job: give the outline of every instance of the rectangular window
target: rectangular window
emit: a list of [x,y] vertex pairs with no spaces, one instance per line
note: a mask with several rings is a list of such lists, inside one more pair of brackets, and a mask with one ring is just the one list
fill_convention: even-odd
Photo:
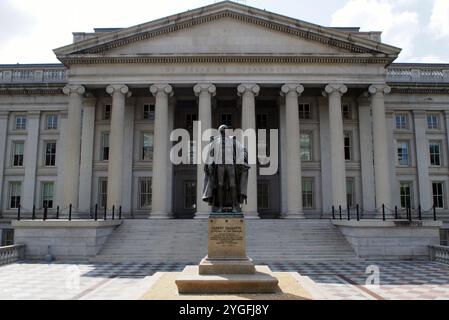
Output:
[[24,158],[24,142],[13,142],[13,166],[15,167],[19,167],[23,166]]
[[196,181],[185,181],[184,184],[184,209],[195,209],[196,207]]
[[155,105],[153,105],[145,104],[143,107],[143,119],[146,120],[154,120],[155,116]]
[[315,207],[314,200],[314,179],[312,178],[303,178],[302,181],[302,196],[303,208],[306,209],[312,209]]
[[100,178],[99,180],[99,184],[98,189],[99,187],[98,194],[98,203],[100,208],[106,208],[107,204],[107,194],[108,182],[107,178]]
[[310,104],[299,104],[299,118],[301,119],[308,120],[312,118],[311,109]]
[[256,119],[256,128],[259,129],[268,129],[268,114],[257,114]]
[[355,185],[354,178],[347,178],[346,181],[346,195],[347,205],[351,208],[355,207]]
[[433,201],[436,208],[442,209],[445,207],[444,194],[444,183],[440,182],[434,182],[432,183]]
[[9,208],[11,209],[15,209],[19,208],[21,201],[21,192],[22,194],[21,182],[10,182],[9,185]]
[[345,160],[347,161],[351,161],[352,159],[352,133],[350,132],[344,132],[344,148]]
[[15,130],[26,130],[26,123],[27,121],[26,116],[20,115],[15,117]]
[[347,120],[351,120],[352,119],[351,108],[349,104],[344,104],[343,103],[342,108],[343,119]]
[[103,132],[101,136],[101,160],[104,161],[108,161],[109,159],[109,133],[105,132]]
[[222,113],[220,119],[221,117],[221,124],[227,125],[228,127],[232,128],[233,120],[232,114],[228,113]]
[[301,161],[312,161],[312,143],[311,134],[309,133],[301,133],[300,136],[300,151]]
[[149,209],[151,208],[152,200],[152,179],[150,178],[140,178],[139,181],[139,208],[142,209]]
[[49,130],[56,130],[58,127],[58,116],[56,115],[48,115],[46,119],[46,129]]
[[103,110],[103,120],[110,120],[111,118],[111,105],[107,104],[109,105],[104,105]]
[[269,197],[270,193],[270,186],[269,182],[259,182],[257,185],[257,203],[258,209],[269,209],[270,207],[270,201]]
[[44,208],[53,208],[53,203],[54,187],[54,183],[52,182],[42,182],[41,189],[41,207]]
[[56,162],[56,142],[47,142],[45,145],[45,166],[55,166]]
[[441,166],[441,143],[439,142],[430,142],[429,145],[430,162],[431,166]]
[[2,232],[1,246],[10,246],[14,244],[14,229],[3,229]]
[[412,195],[413,193],[412,182],[401,182],[400,185],[400,199],[401,207],[402,209],[411,208],[413,207]]
[[407,129],[408,129],[408,118],[407,114],[397,114],[395,118],[396,129],[402,130]]
[[142,149],[141,160],[147,161],[152,160],[153,156],[153,135],[148,133],[143,133],[142,138]]
[[398,141],[397,146],[398,157],[398,161],[399,165],[404,166],[409,166],[410,164],[409,144],[407,141]]
[[439,118],[437,114],[429,114],[431,115],[427,115],[427,121],[428,129],[433,130],[439,129]]

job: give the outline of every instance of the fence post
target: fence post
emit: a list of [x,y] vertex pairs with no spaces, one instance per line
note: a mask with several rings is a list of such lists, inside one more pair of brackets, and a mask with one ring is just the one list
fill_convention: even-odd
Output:
[[385,205],[383,203],[382,206],[382,213],[383,221],[386,221],[385,209]]
[[335,208],[336,207],[332,206],[332,219],[335,220]]
[[350,220],[350,207],[348,203],[347,208],[347,216],[349,222]]
[[357,217],[357,221],[360,221],[359,209],[359,205],[357,203],[356,209]]
[[433,208],[433,213],[434,221],[437,221],[436,207],[434,203]]
[[339,209],[339,217],[341,221],[342,219],[342,208],[340,204]]
[[70,204],[69,207],[69,221],[73,220],[72,219],[72,204]]
[[17,219],[19,222],[21,219],[21,205],[19,204],[18,208],[18,212]]
[[98,218],[97,214],[98,208],[98,204],[96,204],[95,207],[94,218],[96,222]]
[[419,205],[418,210],[418,218],[420,222],[422,219],[422,210],[421,205]]
[[32,212],[32,220],[35,220],[35,205],[33,205]]
[[120,206],[119,209],[119,220],[123,219],[122,218],[122,206]]
[[104,220],[107,220],[107,206],[105,203],[104,212]]
[[60,210],[59,206],[57,206],[56,217],[56,219],[59,219],[59,210]]
[[115,205],[113,205],[112,210],[112,220],[114,220],[115,214]]

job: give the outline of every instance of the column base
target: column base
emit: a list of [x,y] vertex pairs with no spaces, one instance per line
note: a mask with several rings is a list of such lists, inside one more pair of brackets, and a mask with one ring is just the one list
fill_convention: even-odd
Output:
[[284,219],[305,219],[305,217],[304,213],[294,212],[289,212],[291,213],[286,213],[281,217]]
[[159,220],[166,219],[170,219],[172,218],[172,214],[170,213],[150,213],[148,220],[149,219],[161,219]]
[[260,219],[258,212],[243,212],[244,218],[247,219]]

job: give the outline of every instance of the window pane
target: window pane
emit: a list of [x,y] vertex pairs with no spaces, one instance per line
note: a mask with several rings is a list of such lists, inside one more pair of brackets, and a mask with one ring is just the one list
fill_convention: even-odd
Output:
[[350,132],[345,132],[344,135],[344,147],[345,159],[346,161],[350,161],[352,158],[352,136]]
[[400,114],[402,115],[396,115],[396,128],[399,129],[407,129],[408,124],[407,123],[407,115]]
[[20,206],[21,196],[21,182],[10,182],[9,189],[9,197],[10,199],[9,204],[9,208],[12,209],[18,208]]
[[313,209],[314,207],[314,183],[313,178],[303,178],[302,181],[302,193],[303,207],[307,209]]
[[409,146],[408,142],[398,142],[398,161],[400,165],[402,165],[406,166],[410,164],[409,157]]
[[26,117],[24,116],[16,116],[15,121],[15,129],[18,130],[25,130],[26,128]]
[[24,142],[14,142],[13,145],[13,166],[23,166],[24,154]]
[[142,137],[142,154],[141,159],[144,160],[151,160],[153,156],[153,135],[148,133],[144,133]]
[[41,205],[44,209],[45,207],[49,208],[53,208],[53,186],[54,186],[53,182],[46,182],[42,183],[42,189],[41,194],[42,192],[42,201]]
[[101,178],[99,181],[99,198],[98,200],[100,209],[101,208],[105,208],[107,205],[107,188],[108,182],[106,178]]
[[346,189],[347,201],[347,205],[352,208],[353,207],[355,206],[354,186],[354,179],[350,178],[346,180]]
[[103,111],[103,120],[110,120],[111,116],[111,105],[105,105]]
[[311,139],[311,135],[309,133],[305,133],[300,135],[300,150],[301,160],[304,161],[311,161],[312,159]]
[[299,104],[299,118],[302,119],[311,119],[312,117],[310,104]]
[[412,194],[412,183],[410,182],[401,182],[400,185],[400,197],[401,207],[402,209],[411,208],[413,207]]
[[56,160],[56,142],[50,142],[46,144],[45,153],[45,165],[48,166],[55,166]]
[[46,129],[49,130],[53,130],[57,129],[58,123],[58,119],[57,115],[48,115],[47,118],[47,122]]
[[437,208],[444,208],[444,188],[443,183],[439,182],[435,183],[432,183],[432,187],[434,204],[436,207]]
[[431,142],[429,145],[430,162],[432,166],[440,166],[441,164],[441,144],[439,143]]
[[151,178],[141,178],[139,181],[139,199],[140,199],[139,203],[139,207],[142,209],[147,209],[151,208],[152,195],[152,191]]
[[101,160],[106,161],[109,159],[109,133],[102,133],[101,146],[102,144],[101,156]]
[[438,116],[436,115],[428,115],[427,117],[428,129],[438,129]]

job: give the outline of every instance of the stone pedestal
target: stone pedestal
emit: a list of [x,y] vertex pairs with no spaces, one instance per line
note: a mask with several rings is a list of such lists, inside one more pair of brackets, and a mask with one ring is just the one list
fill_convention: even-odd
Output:
[[208,256],[201,261],[198,267],[187,267],[184,273],[176,279],[176,283],[179,293],[197,294],[224,293],[275,293],[278,287],[278,280],[272,276],[271,272],[268,267],[256,267],[253,262],[246,254],[245,231],[245,223],[243,215],[236,216],[234,215],[224,216],[212,216],[209,218],[208,241]]

